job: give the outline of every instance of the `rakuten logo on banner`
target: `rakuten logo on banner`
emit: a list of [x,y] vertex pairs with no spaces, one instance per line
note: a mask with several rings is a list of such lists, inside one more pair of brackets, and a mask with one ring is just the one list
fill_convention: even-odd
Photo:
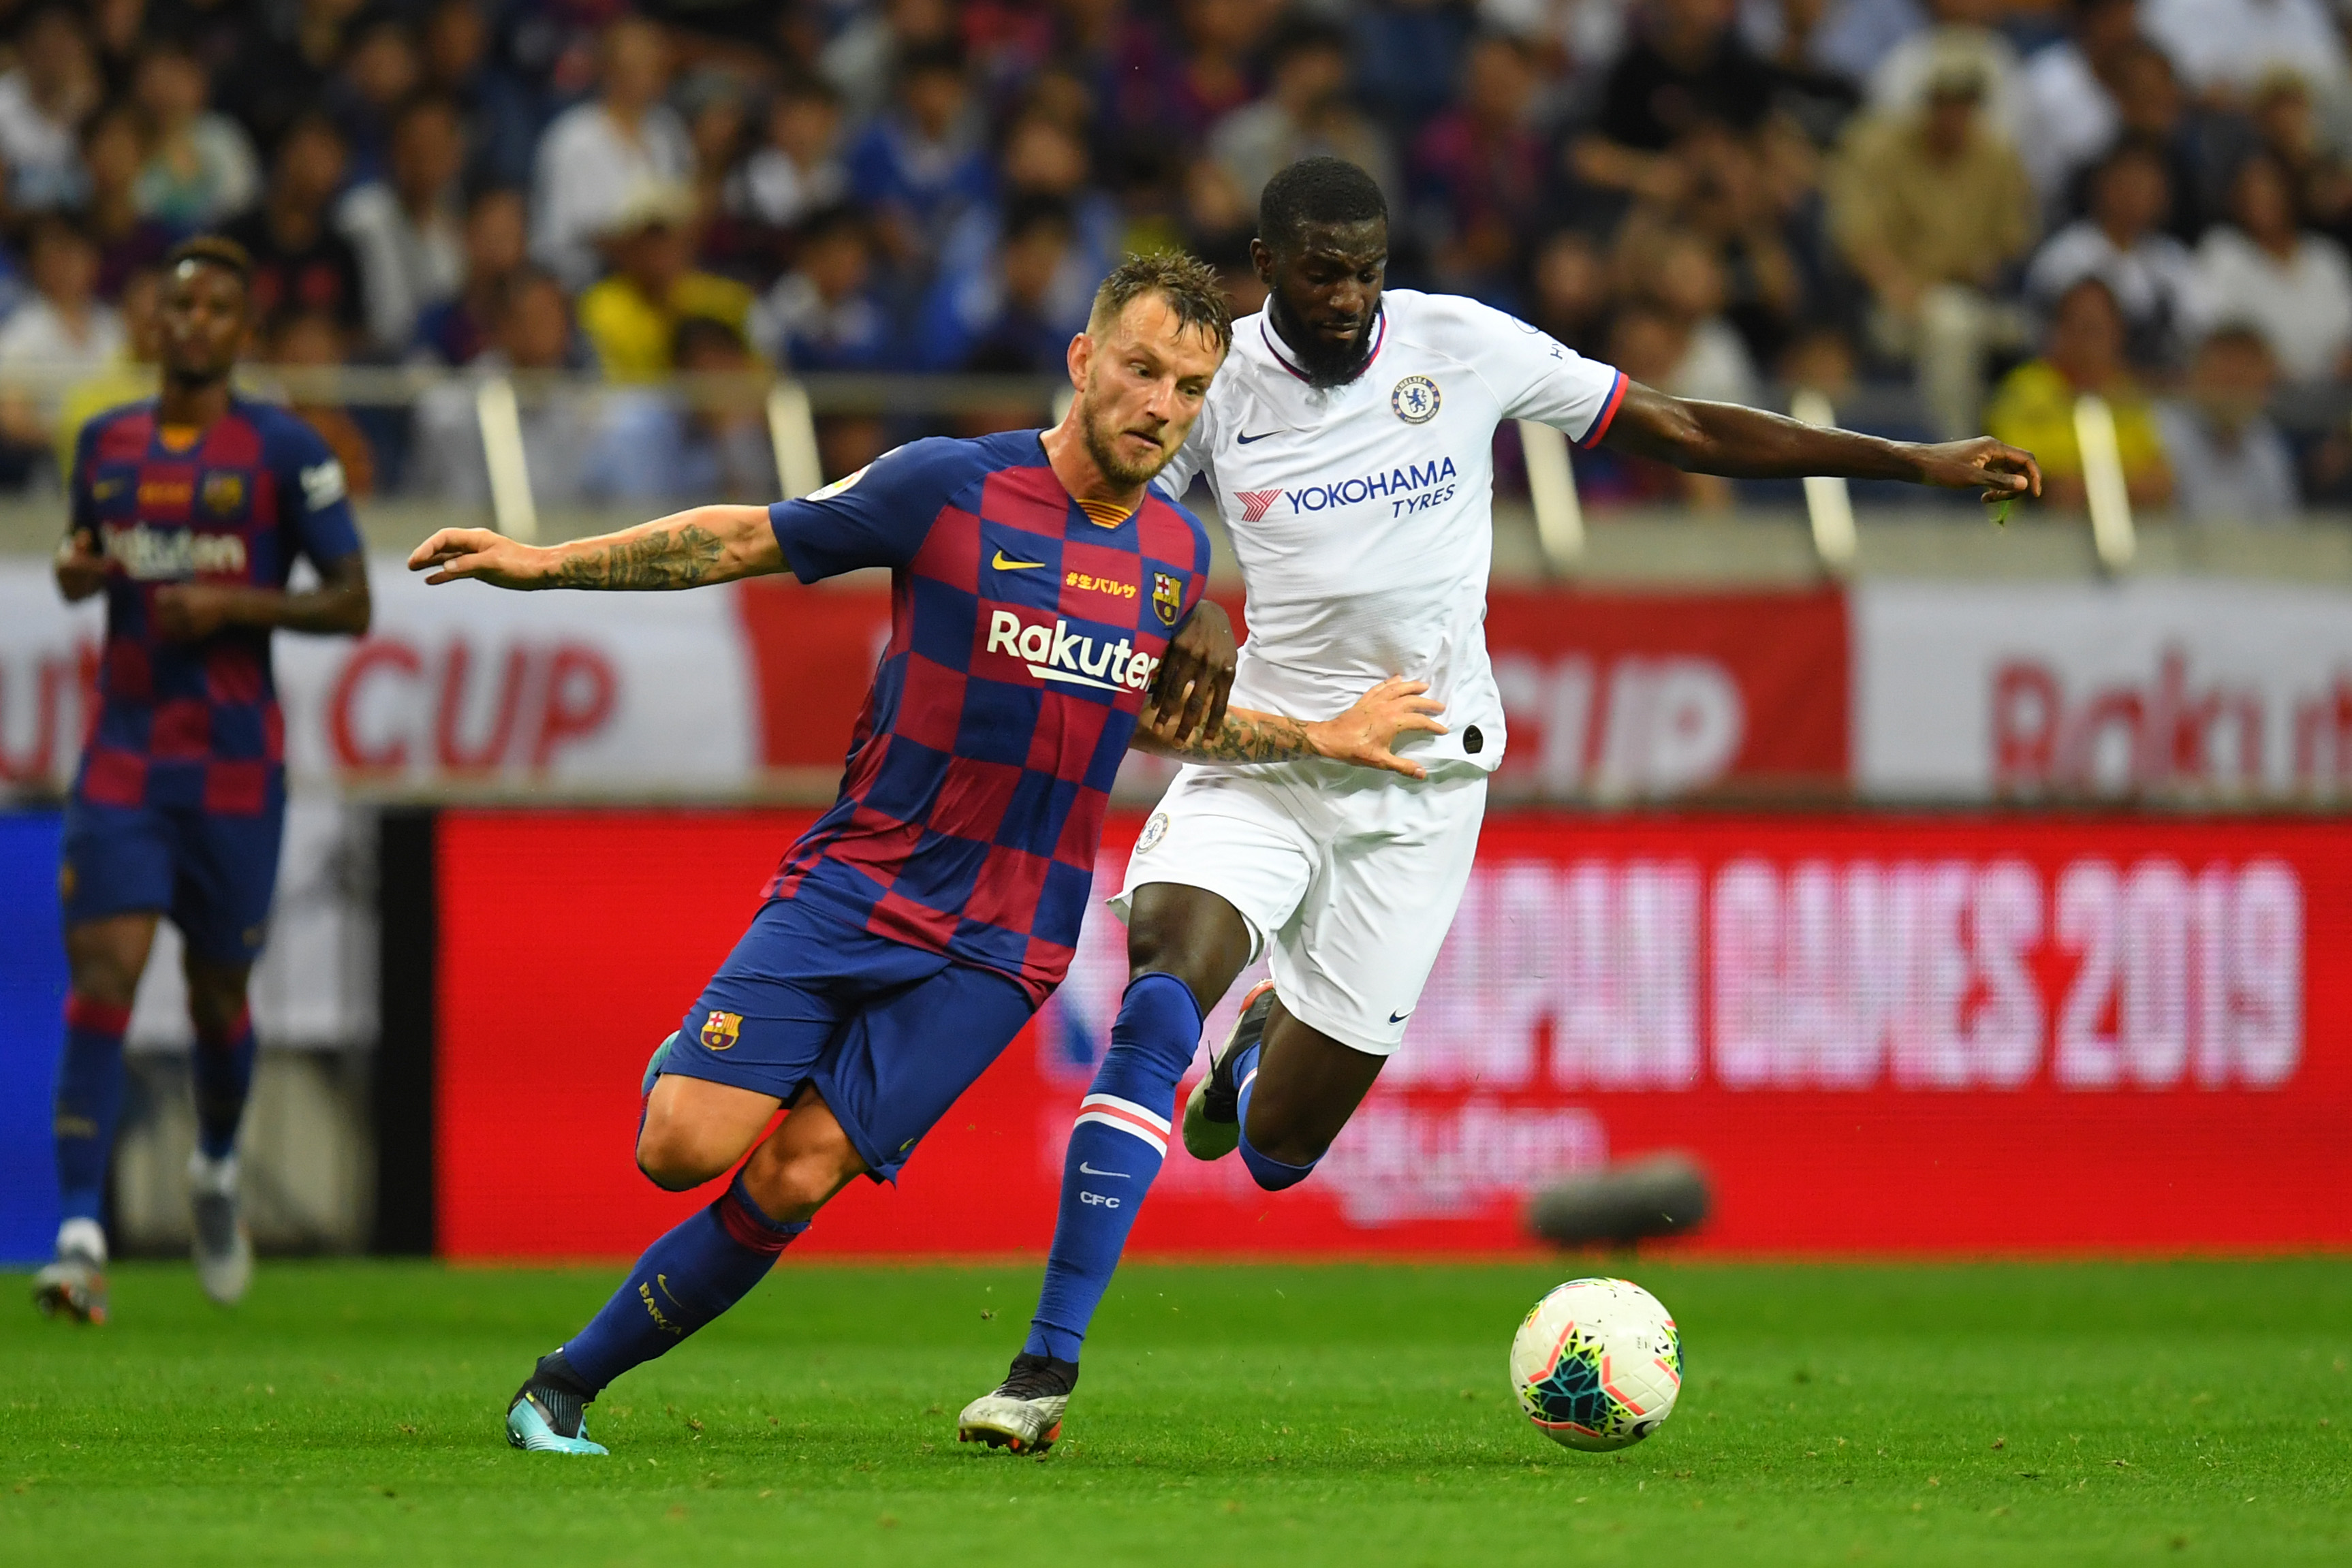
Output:
[[2169,795],[2336,797],[2352,792],[2352,595],[2338,590],[2210,581],[2074,586],[1868,584],[1853,591],[1858,643],[1857,783],[1874,796]]

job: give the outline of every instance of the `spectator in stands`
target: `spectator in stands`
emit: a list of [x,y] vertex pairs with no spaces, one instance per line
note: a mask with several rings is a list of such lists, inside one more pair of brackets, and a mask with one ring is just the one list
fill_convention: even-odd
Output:
[[1673,331],[1675,342],[1672,367],[1658,386],[1675,396],[1708,401],[1752,405],[1758,397],[1756,367],[1739,334],[1723,317],[1726,285],[1714,248],[1705,238],[1687,230],[1631,230],[1621,258],[1623,294],[1640,300]]
[[1059,299],[1055,285],[1074,242],[1074,226],[1067,205],[1052,197],[1029,197],[1014,205],[1006,215],[1003,242],[989,266],[969,274],[944,273],[934,285],[918,320],[909,349],[919,368],[939,371],[957,369],[983,353],[999,364],[1019,363],[1038,374],[1048,374],[1062,366],[1070,338],[1084,328],[1089,299]]
[[822,81],[803,78],[787,83],[770,102],[764,118],[764,140],[734,172],[725,191],[728,208],[746,220],[779,230],[794,227],[812,213],[841,201],[847,191],[847,172],[840,158],[842,119],[839,96]]
[[2352,245],[2352,171],[2340,152],[2322,137],[2308,86],[2292,72],[2273,74],[2256,88],[2250,116],[2263,148],[2288,172],[2294,186],[2302,224]]
[[518,189],[493,187],[478,193],[467,205],[463,236],[462,285],[456,296],[421,312],[413,348],[419,356],[448,365],[468,365],[488,348],[496,327],[501,293],[507,279],[527,262],[527,220],[525,200]]
[[689,315],[679,321],[670,355],[678,371],[706,379],[684,387],[623,395],[610,414],[603,460],[593,466],[591,489],[613,498],[690,498],[746,502],[773,501],[781,493],[775,457],[765,417],[761,365],[738,332],[724,322]]
[[1858,83],[1867,81],[1892,49],[1929,25],[1928,15],[1918,0],[1831,0],[1818,22],[1809,28],[1808,59],[1819,68]]
[[1667,153],[1674,143],[1704,121],[1716,121],[1743,132],[1754,130],[1770,109],[1776,83],[1772,69],[1750,52],[1732,26],[1737,0],[1658,0],[1636,40],[1608,73],[1593,130],[1570,144],[1570,164],[1576,175],[1589,185],[1672,201],[1679,193],[1683,171]]
[[885,0],[878,5],[860,5],[825,46],[816,63],[820,74],[837,91],[849,121],[861,124],[885,112],[910,53],[953,48],[959,42],[958,8],[950,0]]
[[386,177],[358,184],[345,195],[337,207],[335,226],[354,250],[361,268],[370,338],[381,352],[398,356],[412,345],[423,312],[455,297],[465,275],[464,216],[458,186],[466,155],[462,125],[450,100],[431,96],[414,99],[400,110],[392,131]]
[[1957,73],[1934,81],[1925,112],[1904,120],[1860,122],[1851,130],[1830,174],[1830,225],[1839,252],[1872,291],[1869,330],[1884,352],[1915,362],[1922,397],[1938,430],[1949,437],[1975,432],[1988,350],[2022,340],[2024,322],[1992,292],[2034,236],[2034,200],[2029,179],[2015,153],[1979,124],[1980,82]]
[[[1776,79],[1775,112],[1793,122],[1816,147],[1832,146],[1864,100],[1856,83],[1868,78],[1868,69],[1849,73],[1825,61],[1820,46],[1830,22],[1859,8],[1853,0],[1846,0],[1840,13],[1832,14],[1830,0],[1779,0],[1779,5],[1745,5],[1741,16],[1743,31],[1752,47],[1773,66]],[[1901,0],[1907,12],[1910,0]]]
[[1354,34],[1358,89],[1362,101],[1391,127],[1401,144],[1409,146],[1418,130],[1454,101],[1475,23],[1473,6],[1421,0],[1359,0],[1358,4],[1330,8],[1345,16]]
[[1125,216],[1115,198],[1090,183],[1089,153],[1080,136],[1042,106],[1032,106],[1015,116],[1004,137],[995,193],[990,200],[971,205],[950,229],[938,253],[936,270],[940,277],[970,278],[987,271],[1001,247],[1008,212],[1023,204],[1043,202],[1057,205],[1068,214],[1072,234],[1051,287],[1046,316],[1065,320],[1087,300],[1123,254]]
[[2192,521],[2249,524],[2294,522],[2299,519],[2301,508],[2293,458],[2284,438],[2263,412],[2274,381],[2273,360],[2264,334],[2252,327],[2236,325],[2219,328],[2202,340],[2192,361],[2183,397],[2159,405],[2157,418],[2170,471],[2176,476],[2175,507],[2180,517]]
[[[2171,197],[2167,229],[2185,244],[2193,244],[2213,216],[2213,171],[2219,148],[2230,148],[2242,139],[2189,104],[2171,63],[2160,48],[2137,37],[2116,50],[2109,68],[2109,83],[2121,125],[2117,141],[2130,140],[2159,152],[2168,172]],[[2071,194],[2076,211],[2086,208],[2098,165],[2095,160],[2082,171]]]
[[2330,8],[2322,0],[2147,0],[2142,17],[2143,29],[2170,58],[2191,89],[2207,102],[2224,107],[2240,104],[2263,77],[2281,68],[2297,72],[2316,87],[2336,91],[2347,84],[2347,58]]
[[740,334],[745,327],[753,298],[745,284],[694,268],[693,197],[677,184],[650,184],[633,194],[616,214],[610,235],[614,270],[580,297],[579,321],[610,381],[636,382],[657,380],[672,370],[671,353],[679,321],[693,315],[720,321]]
[[99,291],[101,298],[119,298],[127,282],[140,268],[157,264],[174,241],[177,231],[143,213],[135,192],[147,156],[143,117],[130,104],[119,104],[99,111],[85,126],[80,160],[89,180],[85,223],[101,255]]
[[2149,402],[2129,370],[2125,354],[2126,327],[2121,309],[2105,280],[2092,273],[2069,286],[2055,301],[2042,357],[2019,366],[2002,382],[1986,415],[1985,428],[1997,438],[2034,451],[2045,480],[2045,497],[2059,508],[2080,509],[2084,498],[2083,457],[2075,437],[2074,408],[2081,395],[2095,393],[2112,408],[2127,493],[2135,507],[2162,508],[2171,497],[2173,480]]
[[2036,254],[2025,275],[2028,298],[2044,310],[2083,277],[2101,278],[2124,313],[2132,357],[2144,365],[2173,363],[2181,332],[2193,321],[2196,288],[2193,261],[2187,248],[2163,227],[2172,198],[2169,170],[2161,152],[2143,142],[2127,139],[2106,155],[2094,172],[2087,215],[2053,234]]
[[1255,0],[1176,0],[1174,38],[1160,28],[1141,26],[1129,35],[1128,50],[1117,74],[1117,118],[1122,130],[1133,137],[1162,141],[1187,149],[1199,145],[1215,123],[1256,96],[1251,59],[1279,8]]
[[123,348],[111,363],[68,388],[62,398],[56,433],[56,459],[60,476],[70,473],[75,445],[82,426],[98,414],[155,395],[161,352],[161,307],[163,275],[159,266],[148,265],[131,274],[121,289],[118,307],[123,327]]
[[30,243],[29,271],[35,293],[0,325],[0,370],[51,372],[65,379],[39,391],[11,390],[0,395],[0,443],[15,449],[17,465],[48,451],[59,423],[66,381],[105,369],[123,353],[126,338],[120,314],[95,296],[100,253],[88,235],[70,218],[51,213],[36,220]]
[[1996,27],[2006,7],[2005,0],[1928,0],[1931,26],[1903,41],[1882,60],[1870,76],[1867,97],[1872,112],[1900,117],[1924,109],[1933,82],[1957,75],[1973,75],[1982,87],[1979,112],[1983,127],[2020,149],[2027,131],[2021,63],[2014,46]]
[[469,126],[469,185],[527,188],[531,177],[538,121],[527,88],[493,60],[490,28],[480,0],[437,0],[425,13],[419,36],[425,90],[451,100]]
[[2352,376],[2352,264],[2337,241],[2300,229],[2289,175],[2274,158],[2260,153],[2244,160],[2231,187],[2231,221],[2210,229],[2196,254],[2197,308],[2206,321],[2252,328],[2263,335],[2279,371],[2293,383],[2314,383]]
[[1405,211],[1403,194],[1385,137],[1348,101],[1349,41],[1345,30],[1329,22],[1301,14],[1285,22],[1268,44],[1268,88],[1265,98],[1223,116],[1211,131],[1207,149],[1244,192],[1259,192],[1277,171],[1310,155],[1337,155],[1368,171],[1387,195],[1392,212]]
[[352,179],[356,182],[373,182],[387,175],[395,123],[404,104],[415,95],[423,80],[423,65],[413,33],[405,23],[394,16],[379,16],[359,29],[321,100],[345,137]]
[[2122,56],[2137,39],[2137,0],[2072,0],[2069,36],[2037,51],[2026,61],[2020,83],[2022,112],[2016,146],[2035,183],[2046,216],[2057,217],[2080,171],[2115,141],[2121,129],[2120,114],[2109,83]]
[[961,51],[949,44],[907,49],[900,58],[894,104],[853,143],[846,160],[852,192],[876,216],[878,236],[894,266],[917,270],[966,207],[988,195],[992,178],[970,97]]
[[755,310],[751,342],[764,348],[778,364],[802,371],[885,369],[894,349],[890,319],[872,290],[872,241],[864,217],[851,205],[840,204],[812,214],[801,230],[797,268],[776,281]]
[[[591,492],[591,471],[604,434],[595,395],[559,384],[526,388],[520,402],[521,446],[534,499],[543,505],[576,502]],[[474,385],[459,381],[433,386],[417,401],[416,436],[408,468],[411,489],[457,505],[486,509],[491,495]],[[567,297],[559,279],[527,265],[509,274],[499,294],[495,342],[475,363],[485,373],[553,373],[577,368],[573,330]]]
[[86,187],[78,153],[80,125],[100,104],[102,88],[90,44],[74,13],[59,4],[36,11],[17,36],[16,64],[0,78],[0,163],[7,172],[6,201],[18,213],[79,205]]
[[228,226],[226,232],[246,248],[254,262],[250,290],[255,320],[266,322],[278,311],[314,311],[328,314],[350,339],[364,330],[365,313],[358,260],[351,246],[329,221],[345,168],[345,150],[340,132],[322,112],[298,118],[280,142],[264,205]]
[[142,56],[133,85],[134,99],[151,128],[147,158],[135,190],[141,212],[178,228],[215,226],[252,206],[260,188],[259,166],[249,139],[234,120],[207,109],[212,87],[204,63],[184,47],[170,43],[151,46]]
[[[376,463],[372,447],[347,408],[298,380],[289,406],[322,438],[342,466],[351,495],[363,498],[374,492]],[[324,310],[298,308],[281,314],[269,335],[267,356],[272,363],[301,372],[320,373],[339,368],[346,363],[346,331],[334,316]]]
[[1547,237],[1534,249],[1527,291],[1529,321],[1560,342],[1580,353],[1598,356],[1612,295],[1608,266],[1591,237],[1575,229],[1560,229]]
[[[1789,237],[1791,231],[1818,226],[1808,201],[1803,218],[1792,224],[1782,207],[1784,186],[1755,150],[1797,137],[1793,130],[1744,138],[1713,123],[1696,130],[1677,145],[1675,155],[1686,172],[1685,189],[1671,213],[1674,225],[1704,238],[1711,248],[1724,282],[1723,314],[1759,361],[1776,355],[1805,307],[1807,288],[1803,269]],[[1643,220],[1638,210],[1629,226]]]
[[1548,182],[1549,146],[1531,122],[1538,77],[1527,43],[1496,32],[1475,38],[1465,58],[1458,102],[1425,125],[1413,143],[1410,167],[1413,217],[1434,275],[1442,286],[1506,306],[1512,302],[1522,247],[1538,218]]
[[671,79],[671,58],[667,40],[658,25],[625,15],[608,26],[601,40],[598,95],[563,112],[549,124],[539,144],[535,162],[531,247],[533,258],[573,289],[585,289],[599,273],[596,240],[610,228],[622,203],[646,187],[686,181],[693,173],[693,150],[685,124],[664,100]]

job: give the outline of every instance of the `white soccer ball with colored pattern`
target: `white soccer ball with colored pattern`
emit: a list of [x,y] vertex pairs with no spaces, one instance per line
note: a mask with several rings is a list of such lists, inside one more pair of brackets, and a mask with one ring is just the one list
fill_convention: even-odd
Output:
[[1672,1413],[1681,1385],[1682,1356],[1676,1326],[1662,1302],[1628,1279],[1591,1278],[1564,1282],[1538,1301],[1519,1327],[1510,1353],[1513,1386],[1521,1407],[1534,1426],[1565,1447],[1591,1452],[1626,1447],[1652,1435]]

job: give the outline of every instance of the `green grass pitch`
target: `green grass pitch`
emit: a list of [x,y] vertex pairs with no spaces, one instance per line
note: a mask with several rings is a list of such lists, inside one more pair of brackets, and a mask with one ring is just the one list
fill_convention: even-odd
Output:
[[[741,1562],[1253,1564],[1880,1563],[2352,1563],[2352,1259],[2229,1263],[1838,1268],[1535,1261],[1474,1267],[1130,1267],[1106,1302],[1061,1447],[1041,1460],[957,1445],[954,1412],[992,1383],[1019,1341],[1038,1268],[786,1266],[728,1319],[611,1389],[591,1415],[610,1459],[520,1455],[502,1444],[502,1403],[530,1364],[602,1301],[614,1271],[490,1271],[363,1262],[264,1266],[245,1308],[211,1309],[184,1266],[131,1265],[115,1275],[115,1324],[96,1331],[38,1321],[21,1294],[0,1303],[0,1562],[55,1563],[477,1563],[700,1564]],[[1688,1378],[1677,1413],[1656,1438],[1615,1457],[1559,1450],[1520,1420],[1505,1383],[1506,1347],[1521,1312],[1560,1277],[1629,1271],[1669,1302],[1685,1335]]]

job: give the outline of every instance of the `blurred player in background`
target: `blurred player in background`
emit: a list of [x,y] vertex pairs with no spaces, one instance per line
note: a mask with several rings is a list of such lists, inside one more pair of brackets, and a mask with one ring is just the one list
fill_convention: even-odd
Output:
[[1382,289],[1390,225],[1380,185],[1353,163],[1321,156],[1289,165],[1265,186],[1251,257],[1270,294],[1265,312],[1236,323],[1234,346],[1165,482],[1180,495],[1197,471],[1212,488],[1245,574],[1249,630],[1234,686],[1237,700],[1296,713],[1336,712],[1370,680],[1397,672],[1425,681],[1448,715],[1447,731],[1406,737],[1418,775],[1338,772],[1312,759],[1265,765],[1201,760],[1182,769],[1139,838],[1115,909],[1128,920],[1131,982],[1068,1145],[1057,1228],[1032,1332],[1003,1384],[962,1411],[958,1436],[1027,1452],[1047,1447],[1058,1434],[1085,1334],[1166,1150],[1175,1088],[1194,1055],[1204,1015],[1261,952],[1272,967],[1184,1110],[1184,1145],[1202,1160],[1238,1152],[1259,1186],[1275,1192],[1305,1181],[1399,1046],[1468,879],[1490,774],[1505,751],[1504,712],[1482,637],[1491,552],[1492,442],[1500,421],[1518,417],[1688,470],[1743,479],[1838,475],[1983,489],[1988,500],[2040,490],[2032,458],[1989,438],[1920,447],[1811,426],[1742,406],[1674,399],[1582,357],[1533,327],[1466,298]]
[[[311,429],[286,411],[233,396],[229,375],[251,329],[248,257],[232,241],[199,237],[167,256],[163,286],[161,395],[94,416],[80,429],[69,473],[71,520],[55,574],[68,601],[106,595],[107,634],[100,677],[100,710],[67,805],[60,879],[70,980],[54,1121],[62,1217],[55,1261],[37,1273],[34,1297],[44,1310],[98,1323],[108,1314],[101,1199],[123,1088],[122,1039],[159,918],[168,914],[184,940],[199,1142],[191,1163],[195,1260],[205,1292],[224,1305],[240,1300],[249,1283],[252,1252],[238,1212],[236,1139],[257,1053],[246,985],[266,934],[283,829],[283,729],[269,656],[272,631],[362,634],[371,619],[364,562],[340,465]],[[286,585],[297,557],[311,561],[320,585],[297,593]]]
[[512,588],[672,589],[789,570],[805,583],[870,566],[893,572],[893,629],[855,733],[837,804],[787,850],[749,931],[648,1066],[636,1159],[655,1183],[682,1192],[743,1164],[721,1197],[653,1244],[595,1319],[538,1364],[508,1407],[509,1442],[527,1450],[594,1454],[583,1408],[619,1374],[662,1353],[740,1300],[829,1199],[856,1175],[892,1181],[919,1142],[1064,979],[1079,932],[1110,784],[1129,744],[1198,757],[1323,757],[1417,771],[1389,750],[1399,731],[1440,729],[1418,683],[1384,679],[1333,722],[1310,726],[1224,707],[1234,653],[1223,612],[1202,602],[1211,550],[1199,521],[1147,487],[1182,443],[1231,342],[1231,323],[1214,272],[1189,258],[1132,258],[1105,281],[1066,360],[1078,396],[1057,429],[912,443],[808,498],[771,506],[706,506],[604,537],[539,550],[478,530],[443,531],[410,559],[435,584],[469,577]]

